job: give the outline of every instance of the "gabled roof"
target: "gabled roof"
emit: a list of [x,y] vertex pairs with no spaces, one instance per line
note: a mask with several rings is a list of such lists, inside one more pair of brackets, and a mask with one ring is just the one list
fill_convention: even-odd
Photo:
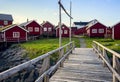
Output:
[[[86,25],[87,27],[86,29],[89,29],[90,27],[94,26],[95,24],[100,23],[101,24],[98,20],[95,19],[91,21]],[[106,28],[107,26],[104,25]],[[102,25],[103,25],[103,24]]]
[[[24,26],[25,27],[29,24],[33,22],[33,21],[37,23],[35,20],[30,20],[32,21],[28,21],[20,24],[19,26]],[[38,24],[42,27],[39,23]]]
[[2,28],[0,28],[0,32],[4,32],[16,26],[17,26],[22,29],[26,31],[27,33],[28,31],[27,30],[15,24],[11,25],[9,25]]
[[43,25],[47,23],[48,23],[55,27],[55,25],[54,25],[48,21],[43,22],[41,25]]
[[81,25],[79,26],[83,25],[84,25],[84,26],[88,24],[90,22],[74,22],[75,25]]
[[98,20],[95,19],[91,21],[85,26],[87,26],[86,30],[87,29],[96,24],[97,22],[98,24]]
[[112,28],[117,25],[120,24],[120,22],[119,22],[115,24],[110,28]]
[[[61,24],[61,28],[63,25],[65,26],[69,28],[69,27],[64,24]],[[56,29],[59,28],[59,24],[58,26],[57,24]]]
[[12,15],[6,14],[0,14],[0,20],[4,20],[13,21]]

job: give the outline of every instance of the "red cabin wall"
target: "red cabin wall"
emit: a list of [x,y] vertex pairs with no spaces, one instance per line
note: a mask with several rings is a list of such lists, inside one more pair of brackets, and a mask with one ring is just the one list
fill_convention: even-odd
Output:
[[[42,28],[39,24],[34,21],[32,22],[26,26],[27,31],[29,27],[32,27],[33,29],[33,31],[28,33],[30,34],[29,35],[33,36],[37,36],[42,35]],[[39,27],[39,31],[37,32],[35,32],[35,27]]]
[[114,32],[113,36],[114,34],[114,39],[120,39],[120,23],[118,24],[113,27],[114,28],[113,32],[114,30],[113,34]]
[[4,25],[4,20],[0,20],[0,26],[5,26],[13,24],[12,23],[12,21],[8,21],[8,24],[6,25]]
[[[106,28],[108,28],[100,23],[98,23],[94,25],[87,29],[87,35],[91,37],[104,37],[106,33]],[[92,29],[97,29],[97,33],[92,33]],[[104,29],[104,32],[103,33],[99,33],[99,29]]]
[[[70,31],[68,27],[64,25],[62,25],[62,30],[61,28],[62,32],[62,37],[69,37],[69,31]],[[59,28],[57,28],[56,35],[56,37],[59,37]],[[64,31],[67,30],[67,34],[64,34],[63,31]],[[63,29],[63,27],[64,27],[64,28]]]
[[[51,35],[51,36],[55,34],[55,27],[51,24],[47,22],[48,23],[46,23],[42,25],[43,27],[43,34],[47,34]],[[47,28],[47,31],[44,31],[44,28]],[[51,28],[51,31],[48,31],[49,28]]]
[[81,35],[86,34],[86,27],[82,28],[80,28],[75,31],[75,35]]
[[5,36],[8,42],[18,42],[18,38],[13,38],[13,32],[20,32],[19,42],[20,41],[26,41],[27,34],[25,30],[22,29],[17,26],[14,27],[6,31],[5,32]]

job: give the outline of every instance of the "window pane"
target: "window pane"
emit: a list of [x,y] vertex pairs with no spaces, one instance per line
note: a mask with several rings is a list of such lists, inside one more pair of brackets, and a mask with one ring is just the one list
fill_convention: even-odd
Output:
[[104,29],[99,29],[99,33],[104,33]]
[[35,27],[35,32],[39,32],[39,27]]
[[33,32],[33,27],[28,27],[28,31],[31,32]]
[[97,29],[92,29],[92,33],[97,33]]
[[44,31],[47,31],[47,29],[48,28],[44,27]]

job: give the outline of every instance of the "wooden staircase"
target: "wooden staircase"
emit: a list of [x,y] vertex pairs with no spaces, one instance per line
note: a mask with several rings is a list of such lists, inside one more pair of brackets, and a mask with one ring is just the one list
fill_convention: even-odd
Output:
[[102,62],[98,57],[93,51],[92,48],[75,48],[75,50],[73,50],[73,53],[69,55],[69,58],[65,60],[64,64],[63,64],[64,66],[59,68],[55,74],[51,77],[49,81],[52,82],[112,82],[112,75],[108,68],[103,66]]

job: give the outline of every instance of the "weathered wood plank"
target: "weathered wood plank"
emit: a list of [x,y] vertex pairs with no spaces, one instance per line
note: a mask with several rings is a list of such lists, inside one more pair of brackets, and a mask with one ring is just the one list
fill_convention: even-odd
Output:
[[108,68],[103,66],[102,63],[102,61],[98,59],[97,55],[92,51],[92,48],[77,48],[72,52],[74,53],[69,56],[69,60],[66,60],[64,63],[64,67],[62,67],[50,78],[50,82],[111,82],[112,80],[112,75],[108,69]]

